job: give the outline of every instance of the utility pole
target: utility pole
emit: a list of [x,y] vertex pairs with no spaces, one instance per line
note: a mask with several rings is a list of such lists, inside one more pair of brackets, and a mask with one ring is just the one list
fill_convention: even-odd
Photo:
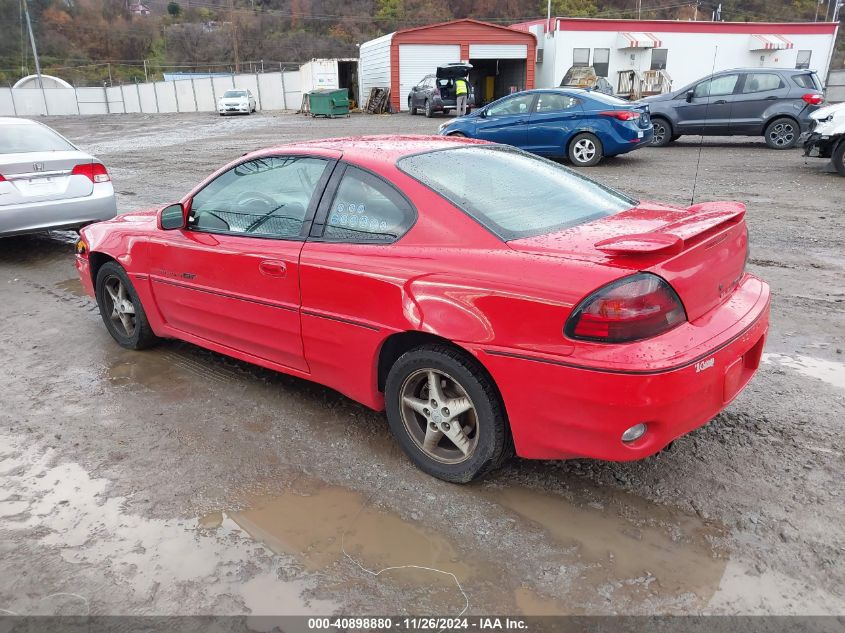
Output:
[[240,72],[240,65],[238,41],[238,35],[235,21],[234,4],[234,0],[229,0],[230,20],[233,44],[233,52],[236,72]]
[[40,64],[33,32],[31,25],[30,14],[29,15],[27,0],[24,0],[24,8],[27,26],[31,45],[33,53],[36,70],[38,86],[43,90],[43,85]]
[[641,21],[641,16],[642,0],[638,0],[637,5],[637,19]]

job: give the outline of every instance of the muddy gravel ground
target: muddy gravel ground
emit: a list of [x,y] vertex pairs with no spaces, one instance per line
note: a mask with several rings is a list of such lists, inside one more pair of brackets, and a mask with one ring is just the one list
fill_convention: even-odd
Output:
[[[750,269],[770,282],[774,295],[771,331],[762,368],[745,392],[713,422],[674,443],[672,449],[639,463],[515,461],[480,483],[462,487],[436,481],[413,468],[389,437],[385,418],[321,386],[260,369],[183,343],[167,342],[147,352],[126,352],[110,340],[93,301],[82,294],[73,265],[73,233],[0,239],[0,608],[4,614],[455,614],[459,613],[588,614],[702,613],[845,614],[845,432],[845,317],[845,182],[818,160],[805,161],[798,151],[769,151],[759,139],[705,139],[701,148],[696,200],[737,199],[747,203],[752,246]],[[292,140],[365,133],[434,132],[440,120],[402,115],[326,120],[266,113],[224,120],[209,114],[52,118],[45,121],[107,163],[122,211],[174,201],[208,173],[246,151]],[[640,197],[689,204],[699,150],[698,138],[663,149],[643,149],[587,170],[590,176]]]

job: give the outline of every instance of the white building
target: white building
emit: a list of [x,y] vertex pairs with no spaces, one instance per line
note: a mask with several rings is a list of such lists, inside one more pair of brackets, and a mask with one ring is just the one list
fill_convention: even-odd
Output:
[[625,92],[621,75],[630,76],[630,72],[660,71],[671,80],[672,89],[677,89],[713,72],[734,68],[751,67],[806,68],[816,71],[823,83],[827,75],[838,27],[838,23],[788,23],[675,21],[661,20],[611,20],[583,18],[552,18],[523,23],[513,26],[534,33],[538,41],[536,87],[557,87],[568,69],[574,65],[592,65],[599,76],[606,77],[617,93]]

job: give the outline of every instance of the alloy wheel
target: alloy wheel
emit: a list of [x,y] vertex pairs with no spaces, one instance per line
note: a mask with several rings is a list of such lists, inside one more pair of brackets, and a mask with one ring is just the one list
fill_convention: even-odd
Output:
[[469,460],[477,447],[479,435],[479,421],[475,406],[465,389],[451,376],[439,370],[427,368],[415,371],[406,378],[399,391],[401,417],[407,433],[421,450],[431,458],[445,464],[457,464]]
[[104,283],[105,293],[103,297],[106,311],[117,331],[123,331],[127,337],[132,337],[135,333],[136,325],[135,308],[122,281],[116,276],[109,276]]
[[667,133],[666,127],[663,123],[655,122],[653,124],[653,135],[652,144],[658,145],[662,144],[666,137]]
[[794,126],[790,123],[784,122],[782,123],[778,123],[771,128],[769,132],[769,137],[772,143],[779,147],[783,147],[789,145],[794,141],[795,135]]
[[573,147],[573,154],[578,163],[586,163],[592,160],[596,153],[596,147],[594,142],[588,138],[582,138],[575,143]]

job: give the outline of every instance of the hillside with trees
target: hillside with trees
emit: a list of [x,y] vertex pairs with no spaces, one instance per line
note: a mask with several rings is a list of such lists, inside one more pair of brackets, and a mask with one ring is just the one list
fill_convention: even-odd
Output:
[[[184,70],[217,71],[276,69],[285,64],[291,66],[314,57],[357,57],[357,46],[368,39],[401,28],[467,17],[503,24],[545,16],[546,2],[514,0],[27,0],[43,72],[57,75],[77,85],[100,85],[160,78],[162,73]],[[23,0],[0,0],[0,83],[7,84],[35,71],[25,25]],[[830,1],[803,0],[723,0],[721,18],[728,21],[823,21]],[[638,0],[552,0],[553,14],[561,16],[589,16],[609,18],[637,18]],[[641,0],[642,18],[677,19],[710,19],[716,3],[673,0]],[[836,65],[841,68],[845,52],[840,34]]]

